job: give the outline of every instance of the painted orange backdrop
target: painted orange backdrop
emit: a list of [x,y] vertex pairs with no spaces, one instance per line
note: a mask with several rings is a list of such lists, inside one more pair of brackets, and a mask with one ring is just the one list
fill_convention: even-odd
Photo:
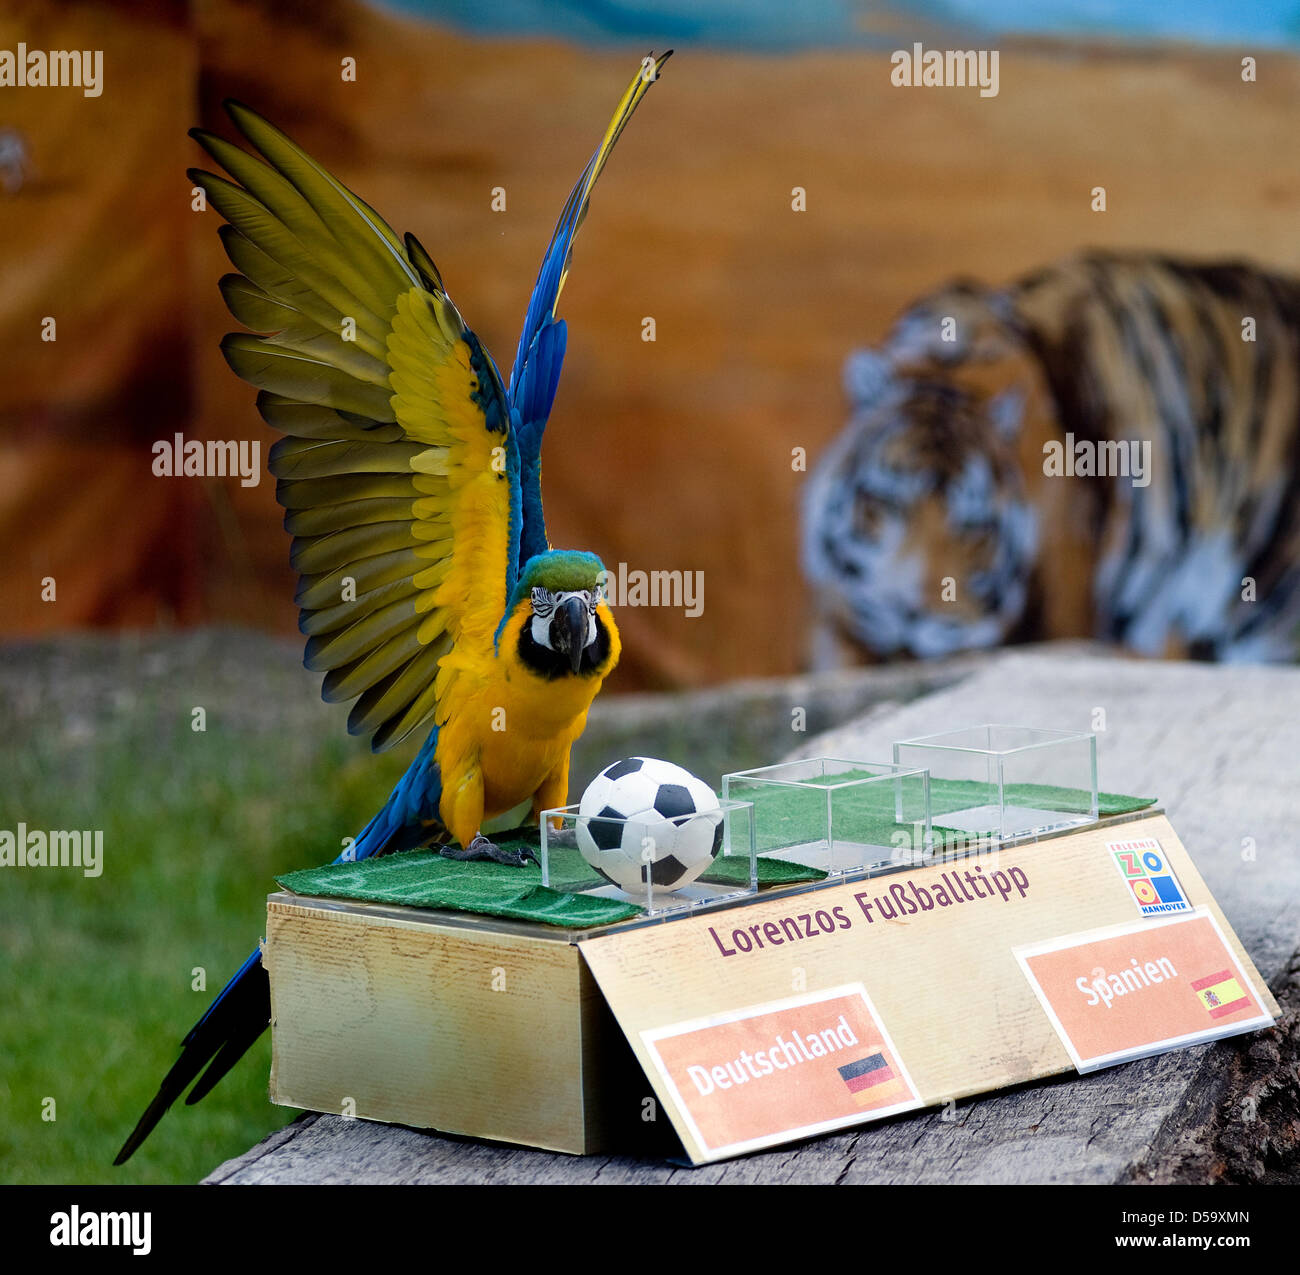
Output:
[[[810,52],[786,57],[681,49],[623,140],[594,198],[562,305],[570,326],[569,356],[546,447],[545,477],[550,533],[557,544],[594,548],[612,566],[703,571],[703,615],[650,607],[622,611],[625,657],[612,688],[700,684],[734,676],[793,672],[804,663],[809,604],[797,563],[798,447],[812,459],[844,422],[839,370],[850,348],[876,339],[907,301],[955,273],[1001,280],[1090,244],[1250,258],[1300,270],[1300,139],[1292,125],[1300,71],[1285,55],[1261,54],[1258,84],[1242,85],[1237,54],[1211,50],[1132,53],[1003,43],[1000,95],[891,88],[887,53]],[[224,130],[218,102],[234,94],[278,122],[402,229],[419,234],[470,322],[507,367],[536,268],[557,212],[644,48],[580,49],[549,41],[473,40],[341,0],[104,4],[12,0],[0,17],[0,46],[104,49],[105,92],[93,101],[71,91],[3,91],[0,123],[27,139],[31,170],[19,192],[0,198],[0,633],[29,634],[83,626],[237,622],[293,634],[292,584],[272,482],[152,478],[149,445],[181,429],[190,437],[261,440],[263,464],[272,436],[216,348],[231,325],[215,285],[228,266],[216,240],[217,214],[191,212],[185,169],[202,158],[184,131],[196,122]],[[1091,213],[1088,192],[1106,184],[1110,212]],[[357,82],[340,80],[342,56],[357,58]],[[57,317],[57,342],[39,339],[44,317]],[[40,600],[44,577],[57,579],[57,602]],[[496,186],[507,191],[507,212],[490,211]],[[806,189],[807,212],[791,211],[794,187]],[[645,317],[656,320],[656,342],[641,340]]]

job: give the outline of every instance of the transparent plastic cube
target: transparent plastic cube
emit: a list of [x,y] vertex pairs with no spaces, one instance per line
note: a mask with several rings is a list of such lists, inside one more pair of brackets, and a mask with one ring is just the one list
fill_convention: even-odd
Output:
[[[894,743],[893,754],[896,764],[927,767],[930,773],[930,812],[937,838],[949,829],[973,838],[1002,842],[1095,822],[1098,815],[1096,740],[1093,734],[1008,725],[988,724]],[[910,814],[905,802],[896,809],[900,821]]]
[[[623,819],[609,814],[583,815],[576,804],[541,812],[541,884],[568,893],[583,893],[635,903],[653,915],[720,903],[758,893],[753,809],[749,802],[723,799],[716,810],[664,820],[652,813]],[[661,844],[665,835],[673,841],[669,847]]]
[[753,803],[757,854],[799,863],[836,875],[883,870],[925,861],[931,845],[929,776],[925,768],[822,756],[724,775],[723,796]]

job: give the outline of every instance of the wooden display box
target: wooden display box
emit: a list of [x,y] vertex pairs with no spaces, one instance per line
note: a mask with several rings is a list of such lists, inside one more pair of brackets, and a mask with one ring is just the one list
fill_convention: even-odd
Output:
[[[1025,945],[1143,920],[1109,847],[1124,838],[1156,837],[1190,904],[1213,917],[1262,1010],[1278,1010],[1163,813],[1147,811],[1001,849],[995,861],[978,855],[868,878],[765,891],[754,899],[669,920],[636,920],[585,932],[446,912],[274,894],[269,899],[265,956],[272,996],[273,1046],[270,1097],[278,1104],[582,1154],[621,1146],[653,1094],[693,1161],[701,1162],[786,1140],[785,1127],[760,1139],[713,1135],[697,1123],[699,1103],[667,1074],[662,1038],[789,1002],[792,989],[807,998],[861,986],[914,1090],[906,1106],[927,1106],[1072,1070],[1074,1063],[1012,951]],[[942,875],[977,863],[990,871],[1019,869],[1029,890],[888,919],[867,915],[856,895],[879,896],[896,885],[933,892]],[[735,952],[734,930],[760,934],[783,917],[838,913],[854,924],[745,953]],[[789,1125],[789,1139],[889,1114],[883,1109]],[[737,1118],[743,1123],[766,1118],[751,1110]]]
[[270,1095],[275,1104],[429,1128],[583,1155],[605,1146],[609,1121],[601,1114],[614,1054],[623,1053],[624,1080],[631,1080],[630,1053],[612,1048],[620,1034],[575,943],[589,932],[447,912],[308,898],[278,892],[269,898],[264,960],[271,974],[273,1044]]

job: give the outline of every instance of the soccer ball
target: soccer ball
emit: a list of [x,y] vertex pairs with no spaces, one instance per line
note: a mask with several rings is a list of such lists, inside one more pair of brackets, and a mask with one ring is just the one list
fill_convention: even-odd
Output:
[[584,859],[600,876],[629,893],[645,893],[647,881],[666,892],[689,884],[709,867],[721,846],[724,820],[716,795],[708,785],[679,766],[654,758],[634,757],[612,764],[595,777],[582,796],[576,827],[577,845]]

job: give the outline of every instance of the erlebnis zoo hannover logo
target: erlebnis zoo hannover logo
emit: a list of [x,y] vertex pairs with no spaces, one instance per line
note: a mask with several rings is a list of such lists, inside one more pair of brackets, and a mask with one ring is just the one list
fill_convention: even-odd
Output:
[[15,49],[0,49],[0,88],[80,88],[86,97],[98,97],[103,91],[103,50],[51,50],[29,49],[26,43],[19,43]]

